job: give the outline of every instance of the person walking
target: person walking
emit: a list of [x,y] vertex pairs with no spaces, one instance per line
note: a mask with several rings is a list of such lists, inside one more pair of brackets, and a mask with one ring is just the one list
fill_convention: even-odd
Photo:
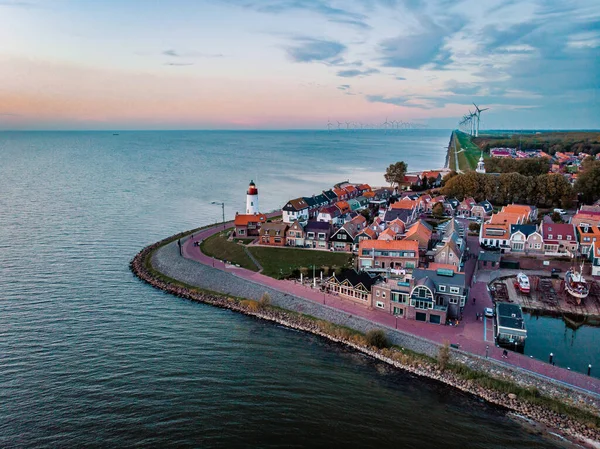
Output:
[[182,255],[182,252],[181,239],[178,239],[178,243],[177,241],[178,244],[180,255]]
[[504,358],[508,358],[508,352],[505,348],[503,351],[502,357]]

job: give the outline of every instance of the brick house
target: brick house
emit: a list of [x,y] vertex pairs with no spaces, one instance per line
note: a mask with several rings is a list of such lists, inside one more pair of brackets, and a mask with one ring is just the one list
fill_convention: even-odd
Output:
[[548,255],[571,256],[576,254],[578,248],[578,244],[574,224],[541,223],[541,232],[544,243],[544,254]]
[[317,221],[331,223],[329,224],[335,225],[342,224],[343,220],[341,217],[341,213],[339,208],[334,205],[330,206],[324,207],[319,210],[319,214],[317,216]]
[[236,237],[247,237],[258,236],[261,225],[267,222],[267,218],[265,214],[239,214],[237,212],[234,220],[235,232]]
[[363,240],[359,244],[357,265],[359,269],[371,272],[385,272],[391,269],[413,269],[417,267],[419,262],[419,257],[418,242],[414,241],[398,240],[393,240],[389,241],[383,240]]
[[404,238],[406,240],[413,240],[417,242],[420,251],[426,251],[430,244],[431,239],[433,232],[431,226],[425,222],[421,220],[419,220],[408,228],[405,233]]
[[259,235],[259,243],[263,245],[281,246],[285,246],[286,242],[286,232],[288,227],[287,223],[271,222],[263,224],[261,227]]
[[286,232],[286,246],[305,247],[305,232],[302,223],[298,221],[294,221],[289,227]]
[[310,248],[327,249],[329,244],[329,240],[331,235],[331,227],[329,223],[325,222],[309,221],[305,227],[305,246]]
[[372,306],[376,309],[396,316],[399,318],[404,318],[408,315],[407,310],[409,306],[409,300],[411,288],[411,277],[402,276],[400,277],[391,277],[382,279],[376,282],[372,287]]
[[415,269],[412,274],[414,285],[410,294],[410,306],[406,318],[438,324],[445,324],[447,317],[454,318],[459,317],[468,296],[468,290],[465,284],[465,275],[451,270],[438,269],[438,270]]
[[593,226],[588,226],[587,224],[583,224],[576,227],[576,231],[578,238],[579,248],[582,255],[588,255],[592,246],[596,241],[600,241],[600,227],[592,225]]
[[493,211],[493,205],[489,201],[485,200],[476,204],[471,207],[470,216],[477,217],[481,218],[483,220],[492,215]]
[[362,216],[358,216],[346,223],[332,234],[330,238],[330,248],[335,251],[344,251],[349,252],[354,249],[354,242],[358,233],[365,228],[366,222],[365,218]]

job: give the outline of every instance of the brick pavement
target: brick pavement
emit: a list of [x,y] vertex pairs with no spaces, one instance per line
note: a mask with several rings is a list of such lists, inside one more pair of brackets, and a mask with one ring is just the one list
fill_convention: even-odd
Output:
[[[247,281],[268,287],[280,292],[296,296],[329,306],[389,328],[395,328],[438,343],[448,342],[459,345],[461,350],[482,356],[487,352],[489,357],[510,365],[528,370],[543,376],[596,393],[600,395],[600,379],[581,374],[512,352],[507,360],[502,359],[502,349],[495,346],[488,329],[488,341],[484,340],[484,322],[476,320],[476,313],[482,313],[485,307],[492,307],[492,301],[485,282],[477,282],[471,287],[469,297],[464,309],[462,321],[456,326],[438,325],[400,318],[356,304],[352,302],[288,280],[277,280],[252,271],[226,264],[203,254],[195,244],[223,230],[223,224],[201,231],[185,241],[182,246],[183,256],[187,258],[232,274]],[[468,284],[470,283],[476,266],[476,256],[465,263],[465,272]],[[471,253],[477,255],[480,249],[476,237],[467,237],[467,243]],[[492,320],[487,319],[485,327],[493,326]],[[233,222],[226,222],[227,227],[233,226]],[[471,300],[475,297],[476,301]]]

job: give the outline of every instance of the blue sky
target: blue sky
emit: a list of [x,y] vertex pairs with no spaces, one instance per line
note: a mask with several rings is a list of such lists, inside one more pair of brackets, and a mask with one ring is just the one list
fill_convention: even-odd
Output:
[[482,114],[482,128],[600,128],[600,2],[596,1],[394,1],[252,0],[143,2],[135,1],[0,0],[0,129],[151,129],[324,128],[328,120],[380,123],[387,119],[411,121],[437,128],[452,128],[474,102],[491,109]]

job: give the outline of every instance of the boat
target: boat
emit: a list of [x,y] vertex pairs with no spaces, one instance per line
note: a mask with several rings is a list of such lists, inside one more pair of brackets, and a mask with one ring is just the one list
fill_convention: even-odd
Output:
[[569,269],[565,275],[565,289],[567,292],[569,294],[577,300],[577,305],[581,304],[582,299],[586,298],[589,294],[589,286],[587,282],[583,276],[583,262],[578,272],[576,268]]
[[530,293],[530,284],[528,276],[523,273],[519,273],[517,276],[517,285],[520,292],[526,294]]

